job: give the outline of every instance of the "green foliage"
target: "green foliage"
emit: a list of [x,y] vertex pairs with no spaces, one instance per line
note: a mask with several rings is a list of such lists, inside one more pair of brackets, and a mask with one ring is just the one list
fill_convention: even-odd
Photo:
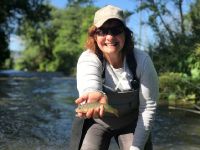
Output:
[[196,44],[194,51],[190,54],[190,57],[188,57],[188,61],[189,67],[191,71],[191,74],[192,78],[197,79],[199,79],[200,77],[200,44],[198,44],[200,43]]
[[76,6],[72,7],[72,6],[60,12],[59,18],[58,18],[58,14],[53,14],[57,17],[52,17],[56,19],[52,21],[53,25],[56,27],[60,25],[59,29],[57,31],[57,36],[55,39],[53,53],[54,58],[55,58],[51,64],[56,68],[52,69],[55,71],[61,71],[66,73],[67,74],[72,74],[76,65],[79,54],[83,51],[85,40],[86,42],[87,31],[89,27],[92,23],[93,18],[92,18],[94,13],[96,10],[96,8],[91,6],[84,7]]
[[49,25],[49,21],[43,22],[38,22],[37,27],[34,26],[33,27],[31,22],[27,21],[22,24],[19,29],[19,35],[20,33],[22,39],[25,41],[26,49],[26,50],[22,52],[22,56],[19,61],[18,59],[16,66],[16,69],[24,70],[37,71],[49,71],[47,70],[48,62],[49,62],[53,59],[52,50],[53,43],[55,34],[55,30]]
[[185,73],[190,74],[190,70],[187,58],[190,57],[191,53],[194,51],[193,44],[188,37],[180,35],[176,35],[175,39],[177,43],[175,45],[174,43],[168,44],[162,44],[160,43],[159,45],[152,47],[152,48],[155,53],[153,53],[153,59],[158,72],[181,72]]
[[186,95],[185,92],[184,82],[183,81],[187,79],[187,76],[183,74],[179,73],[165,73],[161,74],[159,78],[160,88],[160,93],[161,91],[160,98],[163,99],[169,99],[167,100],[174,98],[172,99],[179,97],[185,96]]
[[199,0],[195,0],[197,1],[191,5],[191,10],[190,14],[191,20],[192,21],[191,24],[192,28],[192,32],[194,36],[195,39],[199,41],[200,41],[200,18],[199,20],[200,16],[200,10],[199,12],[200,8],[200,2]]
[[[160,99],[164,100],[173,101],[192,101],[196,103],[200,98],[200,92],[199,94],[200,86],[200,33],[200,1],[196,0],[190,3],[190,11],[186,13],[183,12],[184,5],[183,7],[184,0],[172,0],[166,1],[160,0],[154,1],[150,0],[146,0],[141,2],[141,6],[136,10],[141,11],[147,11],[149,16],[147,22],[144,22],[151,27],[155,34],[156,39],[156,43],[153,43],[149,46],[152,58],[154,62],[156,68],[160,75]],[[170,9],[173,7],[175,9]]]
[[[28,49],[25,51],[23,51],[23,56],[21,60],[25,60],[23,61],[18,60],[18,65],[17,63],[16,69],[21,70],[30,70],[30,71],[34,70],[38,68],[38,63],[41,59],[40,60],[40,56],[37,51],[39,51],[38,47],[32,47],[34,48]],[[27,65],[28,64],[30,65]]]
[[[19,28],[19,32],[22,38],[26,44],[26,50],[22,53],[23,57],[19,60],[16,67],[23,70],[42,71],[60,71],[68,75],[74,74],[76,66],[77,60],[80,54],[85,48],[84,48],[86,40],[88,28],[92,25],[93,21],[93,17],[95,12],[97,8],[91,5],[90,6],[91,1],[85,0],[73,1],[69,1],[68,6],[64,9],[60,9],[52,8],[51,14],[51,18],[45,22],[39,22],[36,27],[29,22],[24,22],[22,26]],[[126,12],[126,16],[130,16],[131,13]]]
[[47,4],[45,0],[28,0],[24,1],[18,0],[1,0],[0,3],[1,8],[0,11],[0,60],[0,68],[6,69],[4,68],[7,66],[4,66],[5,60],[10,57],[10,52],[8,46],[9,41],[9,37],[11,33],[15,33],[17,29],[24,21],[28,21],[32,23],[32,25],[36,26],[36,22],[41,21],[41,22],[47,19],[50,16],[48,16],[50,9]]
[[71,7],[69,6],[74,6],[87,5],[91,5],[93,2],[93,0],[68,0],[68,6]]
[[191,101],[195,103],[198,101],[199,101],[200,95],[199,91],[200,89],[200,79],[194,79],[182,73],[166,72],[167,73],[162,73],[159,78],[160,86],[160,98],[161,100],[178,101],[183,101],[183,102],[187,101]]
[[[199,70],[198,66],[200,62],[199,56],[195,55],[197,50],[196,46],[200,39],[200,20],[199,22],[200,15],[199,11],[200,5],[200,1],[198,0],[194,1],[194,3],[190,3],[191,5],[191,10],[186,14],[184,14],[183,9],[184,8],[183,4],[184,0],[173,0],[167,1],[159,0],[157,1],[147,0],[142,2],[140,6],[137,10],[140,11],[148,11],[149,16],[147,22],[144,22],[151,27],[155,34],[156,39],[156,43],[149,44],[151,55],[155,64],[155,66],[158,72],[182,72],[197,77],[199,74]],[[175,8],[175,11],[178,13],[173,13]],[[174,9],[170,9],[173,7]]]
[[19,60],[17,65],[19,69],[23,69],[35,71],[60,71],[65,73],[68,75],[73,74],[75,69],[78,57],[83,50],[85,41],[86,41],[87,31],[93,20],[93,15],[97,8],[92,6],[88,6],[84,7],[77,5],[71,6],[64,9],[57,9],[53,8],[51,14],[51,19],[45,22],[39,23],[36,30],[29,22],[25,22],[21,28],[20,32],[22,37],[26,44],[26,49],[23,53],[23,57]]

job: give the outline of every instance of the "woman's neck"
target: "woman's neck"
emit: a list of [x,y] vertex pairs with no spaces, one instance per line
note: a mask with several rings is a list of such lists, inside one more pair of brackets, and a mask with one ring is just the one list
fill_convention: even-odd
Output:
[[105,57],[109,64],[113,66],[113,68],[117,69],[118,68],[122,68],[123,64],[123,57],[122,53],[117,53],[119,54],[105,55]]

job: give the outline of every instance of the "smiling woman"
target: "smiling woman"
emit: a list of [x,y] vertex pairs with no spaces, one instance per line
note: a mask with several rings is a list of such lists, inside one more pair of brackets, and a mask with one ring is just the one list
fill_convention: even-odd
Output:
[[[127,26],[125,22],[123,10],[115,6],[108,5],[95,12],[93,24],[88,31],[88,36],[86,44],[86,51],[83,52],[79,58],[77,65],[77,86],[79,93],[79,98],[75,101],[79,106],[86,102],[86,106],[92,103],[100,103],[98,107],[94,107],[83,112],[78,111],[74,123],[72,134],[70,150],[86,150],[90,149],[101,150],[108,150],[111,138],[114,137],[118,145],[121,150],[152,150],[151,135],[151,131],[155,114],[156,106],[156,102],[158,98],[158,78],[152,62],[149,56],[145,52],[135,49],[132,31]],[[106,111],[105,105],[108,104],[117,109],[119,117],[104,115]]]
[[96,29],[96,34],[95,39],[98,46],[101,51],[103,52],[104,56],[111,65],[116,68],[122,67],[123,63],[123,58],[122,54],[124,54],[120,52],[123,48],[124,47],[125,39],[124,25],[120,21],[116,19],[111,19],[113,20],[109,20],[102,25],[101,27]]

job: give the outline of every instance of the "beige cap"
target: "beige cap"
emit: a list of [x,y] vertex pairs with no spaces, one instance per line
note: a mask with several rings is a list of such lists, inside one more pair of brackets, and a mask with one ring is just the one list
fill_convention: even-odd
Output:
[[108,5],[102,8],[97,11],[96,12],[94,18],[94,25],[98,28],[102,26],[107,20],[112,19],[118,19],[124,23],[125,23],[124,19],[123,10],[117,7],[110,5]]

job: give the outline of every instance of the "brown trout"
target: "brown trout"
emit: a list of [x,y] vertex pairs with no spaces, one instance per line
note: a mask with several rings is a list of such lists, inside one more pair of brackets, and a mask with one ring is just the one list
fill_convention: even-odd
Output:
[[105,113],[109,113],[115,115],[117,117],[119,117],[118,110],[107,104],[103,104],[98,102],[93,102],[91,103],[86,103],[78,106],[75,110],[77,112],[79,112],[86,113],[88,110],[93,109],[99,108],[102,104],[104,108],[104,110]]

